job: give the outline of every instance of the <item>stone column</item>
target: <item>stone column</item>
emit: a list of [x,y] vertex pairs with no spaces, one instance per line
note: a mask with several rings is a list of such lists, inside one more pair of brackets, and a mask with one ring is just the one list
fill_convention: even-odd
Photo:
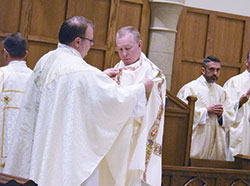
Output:
[[174,56],[175,42],[177,30],[178,19],[182,9],[184,6],[185,0],[149,0],[151,12],[151,17],[149,35],[149,40],[148,57],[161,69],[162,69],[167,79],[167,89],[170,90],[171,86],[172,69],[173,65]]

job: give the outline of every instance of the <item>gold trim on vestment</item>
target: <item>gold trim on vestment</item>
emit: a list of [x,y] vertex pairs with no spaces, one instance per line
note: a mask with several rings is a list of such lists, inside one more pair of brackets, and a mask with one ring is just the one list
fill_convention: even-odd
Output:
[[4,74],[3,70],[0,69],[0,70],[2,73],[2,90],[1,88],[2,92],[11,92],[24,93],[24,91],[14,90],[5,90],[4,78]]

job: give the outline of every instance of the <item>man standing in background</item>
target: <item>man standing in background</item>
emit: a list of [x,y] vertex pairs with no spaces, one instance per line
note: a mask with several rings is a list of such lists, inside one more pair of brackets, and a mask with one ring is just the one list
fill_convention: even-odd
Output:
[[178,93],[177,96],[185,102],[187,103],[187,96],[193,96],[198,98],[195,104],[195,109],[193,127],[192,133],[191,152],[190,156],[193,158],[207,159],[220,160],[226,160],[229,152],[227,134],[230,128],[231,124],[234,120],[235,116],[235,111],[231,100],[226,90],[216,83],[218,79],[220,74],[221,65],[219,59],[213,56],[209,56],[203,60],[202,67],[202,75],[198,78],[188,83],[181,88]]
[[3,41],[3,48],[1,52],[3,57],[4,63],[6,66],[0,68],[0,125],[1,147],[0,170],[1,173],[5,165],[6,158],[8,157],[8,154],[12,137],[15,136],[15,129],[18,124],[16,121],[19,111],[22,99],[25,89],[26,83],[32,72],[32,70],[27,67],[25,59],[27,57],[26,42],[22,35],[19,33],[15,33],[6,37]]
[[162,158],[162,143],[164,122],[166,85],[165,77],[160,69],[147,58],[144,53],[141,52],[142,46],[142,41],[139,32],[133,26],[122,27],[117,33],[116,38],[116,46],[121,60],[114,68],[120,71],[112,78],[122,87],[138,84],[142,82],[145,77],[153,79],[154,85],[150,94],[147,95],[147,103],[145,106],[145,97],[141,96],[137,102],[130,119],[126,124],[107,155],[102,162],[100,170],[101,179],[106,180],[105,186],[125,186],[142,186],[146,185],[161,186],[161,175],[162,168],[161,164]]
[[249,101],[250,91],[250,51],[248,51],[245,62],[246,66],[246,70],[242,73],[231,78],[224,84],[224,87],[228,92],[235,105],[239,108],[239,111],[237,115],[236,120],[232,125],[230,129],[230,144],[231,158],[229,159],[233,160],[233,156],[240,154],[250,156],[250,99]]

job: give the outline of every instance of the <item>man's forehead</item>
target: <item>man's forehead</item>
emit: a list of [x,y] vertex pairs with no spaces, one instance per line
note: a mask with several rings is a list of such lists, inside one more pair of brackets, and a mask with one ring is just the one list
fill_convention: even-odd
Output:
[[206,66],[209,68],[220,68],[221,66],[222,65],[218,62],[217,62],[212,61],[208,62]]
[[88,25],[86,29],[85,35],[93,35],[93,27],[89,25]]
[[128,34],[130,35],[125,35],[121,37],[117,37],[116,40],[117,47],[118,46],[130,46],[136,44],[135,40],[134,39],[132,34]]

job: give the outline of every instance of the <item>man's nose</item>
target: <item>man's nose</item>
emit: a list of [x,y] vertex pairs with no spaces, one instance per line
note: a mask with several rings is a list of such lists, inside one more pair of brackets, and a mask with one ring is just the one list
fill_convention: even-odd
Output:
[[124,57],[125,56],[127,55],[127,51],[125,50],[122,51]]
[[218,77],[219,72],[215,70],[213,74],[217,76]]

